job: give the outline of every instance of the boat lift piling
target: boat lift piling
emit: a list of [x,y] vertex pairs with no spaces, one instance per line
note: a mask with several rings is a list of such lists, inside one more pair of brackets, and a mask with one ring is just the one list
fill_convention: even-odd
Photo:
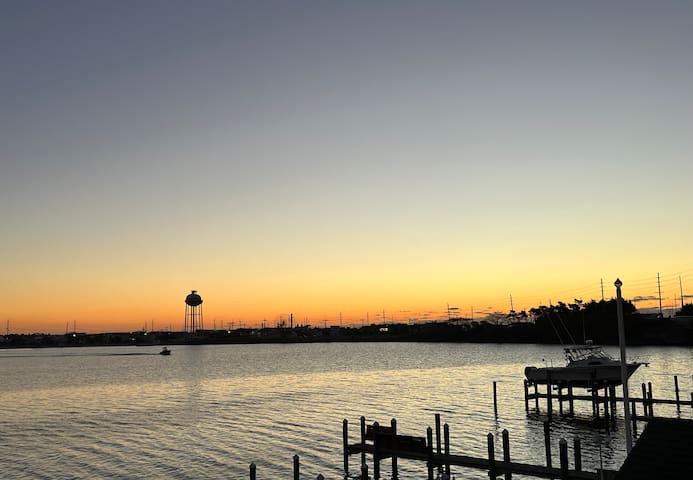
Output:
[[[554,413],[554,399],[558,404],[558,412],[561,417],[567,416],[571,417],[575,414],[574,406],[576,401],[589,401],[592,406],[592,414],[596,422],[603,423],[606,432],[615,431],[617,423],[618,404],[625,400],[617,392],[615,384],[598,383],[593,386],[585,388],[590,392],[586,395],[576,393],[573,385],[557,382],[549,383],[550,377],[546,383],[547,388],[545,393],[540,392],[537,383],[524,380],[523,385],[525,411],[531,414],[530,401],[534,399],[534,413],[540,413],[540,399],[546,399],[546,414],[548,419],[552,420]],[[634,395],[628,399],[629,403],[630,418],[627,420],[635,433],[637,420],[646,421],[655,417],[654,404],[675,405],[678,414],[682,413],[680,408],[690,406],[693,410],[693,391],[690,395],[690,399],[683,400],[678,380],[678,376],[674,376],[674,399],[655,398],[651,382],[641,383],[641,396]],[[494,381],[494,405],[497,397],[497,387]],[[637,410],[638,403],[643,406],[640,415]],[[534,391],[529,391],[532,386]]]

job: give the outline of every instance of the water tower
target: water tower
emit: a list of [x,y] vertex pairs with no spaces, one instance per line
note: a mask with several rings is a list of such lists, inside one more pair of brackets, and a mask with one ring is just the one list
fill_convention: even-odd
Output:
[[191,293],[186,296],[185,301],[186,306],[185,311],[185,315],[184,330],[187,332],[194,333],[199,329],[203,329],[203,321],[202,306],[203,300],[196,290],[192,290]]

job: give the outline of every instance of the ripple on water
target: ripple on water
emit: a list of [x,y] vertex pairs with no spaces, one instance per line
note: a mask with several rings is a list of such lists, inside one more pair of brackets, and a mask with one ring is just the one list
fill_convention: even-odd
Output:
[[[512,456],[519,461],[544,464],[542,416],[524,413],[522,374],[525,364],[560,354],[559,348],[529,345],[499,346],[452,344],[321,344],[311,345],[177,347],[169,359],[147,354],[147,346],[133,350],[139,355],[103,355],[108,352],[129,353],[129,349],[79,349],[80,356],[24,353],[22,358],[5,358],[7,352],[0,352],[0,376],[3,380],[0,455],[0,470],[7,479],[69,479],[116,478],[134,479],[247,478],[249,463],[257,463],[258,478],[290,478],[294,453],[300,455],[302,476],[315,477],[319,472],[333,479],[342,478],[342,419],[348,419],[350,439],[357,441],[360,417],[386,424],[395,416],[400,433],[424,437],[437,412],[449,426],[453,453],[486,456],[486,434],[493,433],[499,446],[502,429],[509,429]],[[590,406],[578,403],[576,418],[552,422],[553,439],[581,437],[585,468],[595,469],[602,460],[607,468],[616,468],[624,458],[622,432],[606,436],[592,428]],[[639,395],[639,382],[650,381],[660,396],[673,397],[673,373],[679,373],[682,392],[690,390],[691,378],[683,373],[693,361],[692,349],[640,348],[636,355],[653,363],[651,369],[640,369],[633,377],[631,391]],[[425,466],[414,462],[400,461],[402,478],[425,477]],[[492,402],[492,381],[497,381],[499,413],[495,417]],[[457,478],[488,478],[483,472],[457,471]],[[676,415],[675,407],[662,407],[661,413]],[[358,458],[351,457],[352,470],[357,470]],[[383,462],[382,472],[389,472],[389,462]],[[689,408],[682,415],[692,417]]]

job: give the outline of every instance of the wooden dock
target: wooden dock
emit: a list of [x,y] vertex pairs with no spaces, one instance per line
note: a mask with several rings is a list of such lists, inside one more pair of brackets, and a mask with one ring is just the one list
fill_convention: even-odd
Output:
[[[602,420],[606,431],[616,428],[616,417],[617,405],[623,402],[623,398],[618,396],[614,385],[595,385],[587,390],[587,394],[575,393],[573,386],[562,384],[547,384],[545,393],[539,391],[538,386],[524,380],[524,399],[526,412],[530,414],[530,403],[534,402],[536,414],[540,412],[540,400],[546,400],[547,419],[544,423],[544,439],[545,465],[530,464],[511,460],[509,434],[507,430],[502,430],[502,458],[496,458],[495,435],[487,434],[487,456],[481,457],[450,453],[449,424],[441,425],[439,413],[435,415],[435,431],[429,426],[424,437],[398,434],[396,420],[392,418],[390,425],[366,424],[365,417],[360,418],[359,442],[349,443],[349,425],[347,419],[343,420],[343,464],[345,477],[379,480],[381,476],[380,462],[389,458],[392,470],[391,479],[399,479],[399,459],[426,463],[429,480],[451,478],[451,466],[486,471],[490,478],[502,477],[506,480],[512,480],[513,474],[537,478],[569,480],[613,480],[618,472],[611,470],[586,471],[582,469],[581,441],[577,436],[572,441],[572,469],[568,449],[568,441],[562,438],[558,440],[559,466],[552,466],[552,443],[550,433],[550,424],[554,411],[554,403],[558,403],[559,416],[574,416],[574,402],[590,402],[598,426]],[[633,433],[637,435],[637,422],[665,418],[655,416],[654,405],[676,405],[678,412],[683,407],[693,408],[693,391],[687,399],[682,399],[677,376],[674,376],[675,399],[657,398],[653,395],[651,383],[641,385],[642,396],[629,398]],[[356,476],[350,474],[350,458],[358,454],[360,470]],[[300,465],[299,458],[296,454],[293,459],[293,479],[300,480]],[[493,401],[494,415],[498,418],[497,384],[493,381]],[[256,467],[254,463],[250,465],[250,480],[256,480]],[[373,475],[369,477],[369,456]],[[324,480],[323,475],[318,475],[318,480]]]
[[351,455],[360,455],[361,479],[369,478],[367,455],[372,457],[373,480],[381,479],[380,462],[385,459],[391,459],[392,471],[391,479],[398,479],[398,459],[405,459],[427,463],[428,479],[433,480],[435,471],[450,478],[452,466],[488,471],[489,478],[501,476],[508,480],[515,474],[538,478],[569,480],[601,480],[613,478],[616,472],[608,470],[601,470],[593,472],[583,471],[582,466],[580,439],[576,437],[573,442],[574,461],[572,470],[569,464],[568,443],[564,438],[558,441],[560,464],[557,468],[551,465],[551,441],[548,421],[544,423],[546,460],[546,465],[540,465],[511,461],[508,430],[502,432],[503,459],[496,459],[495,455],[494,434],[488,433],[487,438],[488,456],[484,458],[450,453],[449,427],[446,423],[443,427],[443,441],[440,432],[440,416],[436,414],[436,429],[435,442],[432,428],[428,427],[426,437],[407,436],[398,434],[396,420],[392,419],[390,426],[381,426],[376,422],[367,426],[363,416],[360,421],[360,441],[356,443],[349,443],[348,434],[348,420],[343,420],[344,472],[349,476],[349,459]]

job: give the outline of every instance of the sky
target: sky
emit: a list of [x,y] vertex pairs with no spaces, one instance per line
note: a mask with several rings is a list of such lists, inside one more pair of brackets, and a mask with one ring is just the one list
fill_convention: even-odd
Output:
[[185,296],[194,288],[203,297],[204,327],[271,325],[292,313],[297,322],[315,325],[438,318],[452,305],[465,317],[568,301],[615,297],[614,280],[621,278],[625,299],[658,297],[658,274],[664,305],[671,307],[693,291],[693,4],[685,1],[629,2],[483,1],[73,1],[0,1],[0,233],[0,279],[6,328],[10,333],[79,331],[92,332],[183,328]]

